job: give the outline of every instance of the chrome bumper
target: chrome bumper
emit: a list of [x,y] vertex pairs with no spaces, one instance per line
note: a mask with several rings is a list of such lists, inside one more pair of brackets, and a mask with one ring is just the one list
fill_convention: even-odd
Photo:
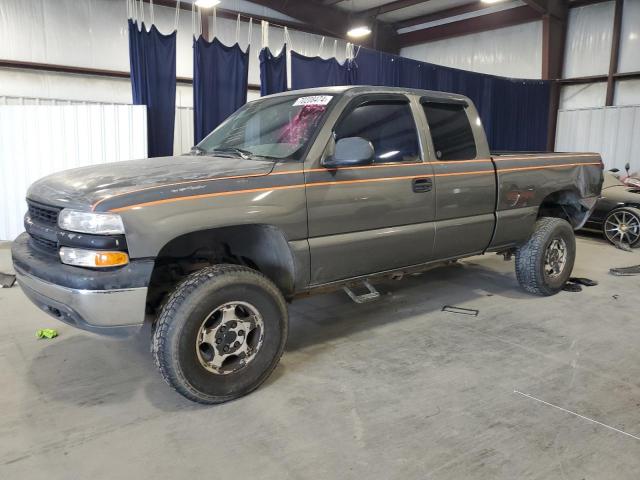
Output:
[[66,323],[79,328],[97,333],[111,335],[125,335],[137,331],[144,322],[147,287],[107,290],[79,290],[61,286],[43,280],[27,273],[14,265],[17,280],[24,292],[31,301],[48,314]]

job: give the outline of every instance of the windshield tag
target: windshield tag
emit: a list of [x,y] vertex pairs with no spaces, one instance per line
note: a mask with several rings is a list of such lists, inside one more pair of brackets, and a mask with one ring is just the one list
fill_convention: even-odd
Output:
[[311,96],[298,98],[293,105],[294,106],[322,105],[327,105],[331,100],[334,96],[324,95],[319,95],[315,96]]

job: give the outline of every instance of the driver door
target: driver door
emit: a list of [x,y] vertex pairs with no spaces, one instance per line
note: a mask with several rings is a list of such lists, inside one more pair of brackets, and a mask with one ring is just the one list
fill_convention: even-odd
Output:
[[416,114],[419,104],[400,94],[363,95],[348,104],[335,122],[326,154],[331,155],[335,143],[344,138],[359,137],[370,141],[374,148],[374,156],[367,165],[324,167],[322,161],[327,155],[305,167],[311,271],[311,284],[316,285],[397,268],[423,263],[431,259],[434,242],[435,195],[431,164],[424,161],[425,139],[418,133],[426,131]]

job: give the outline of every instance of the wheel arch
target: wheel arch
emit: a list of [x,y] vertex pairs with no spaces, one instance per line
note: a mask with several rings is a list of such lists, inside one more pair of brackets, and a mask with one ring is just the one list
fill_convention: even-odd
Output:
[[179,280],[195,271],[214,264],[221,263],[244,265],[259,271],[275,283],[285,297],[290,297],[295,292],[296,266],[295,257],[283,232],[277,227],[266,224],[242,224],[199,230],[180,235],[168,241],[160,250],[155,260],[147,297],[147,303],[152,309],[158,306],[166,295]]
[[561,218],[569,222],[575,230],[582,227],[589,217],[592,209],[595,204],[595,200],[589,201],[583,198],[576,188],[567,188],[569,189],[558,190],[548,194],[540,204],[538,212],[538,218],[545,217],[550,217]]

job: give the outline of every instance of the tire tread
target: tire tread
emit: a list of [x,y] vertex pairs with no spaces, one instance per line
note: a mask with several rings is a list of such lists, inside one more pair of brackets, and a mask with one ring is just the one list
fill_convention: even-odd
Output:
[[548,296],[558,292],[546,285],[544,276],[538,267],[538,263],[544,254],[543,249],[547,239],[554,230],[564,225],[570,225],[566,221],[560,218],[552,217],[542,217],[537,220],[534,231],[528,241],[516,251],[515,264],[516,277],[519,283],[524,290],[530,293],[541,296]]
[[[242,395],[233,395],[221,397],[206,395],[192,387],[178,366],[177,359],[171,357],[168,350],[170,333],[175,324],[172,320],[177,315],[180,308],[191,294],[204,284],[224,276],[235,275],[251,275],[258,284],[271,294],[286,312],[286,301],[277,286],[269,279],[261,273],[245,266],[229,264],[219,264],[204,268],[191,274],[178,284],[166,301],[158,318],[152,340],[152,353],[155,365],[164,381],[177,392],[187,398],[198,403],[211,404],[222,403]],[[242,393],[244,395],[257,388],[267,379],[277,365],[282,352],[282,348],[279,356],[262,376],[260,381],[250,390]],[[286,339],[287,334],[286,329],[282,336]]]

